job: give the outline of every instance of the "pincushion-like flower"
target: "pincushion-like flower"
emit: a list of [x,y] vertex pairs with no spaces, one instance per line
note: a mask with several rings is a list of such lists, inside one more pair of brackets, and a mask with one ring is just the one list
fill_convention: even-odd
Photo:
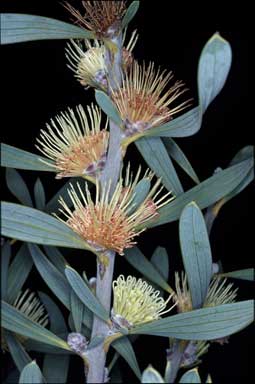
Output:
[[85,241],[97,251],[113,250],[122,255],[125,248],[129,248],[135,245],[134,238],[146,229],[146,222],[156,216],[159,208],[171,201],[173,197],[167,199],[170,192],[159,198],[157,198],[163,187],[159,188],[160,184],[159,179],[143,201],[136,205],[135,200],[136,195],[135,190],[140,172],[139,170],[134,181],[130,176],[126,177],[125,182],[119,181],[111,198],[109,198],[109,191],[110,185],[106,186],[100,192],[99,181],[96,182],[96,193],[95,202],[93,201],[89,190],[86,183],[84,192],[78,183],[79,196],[72,185],[68,192],[74,207],[72,212],[62,197],[59,201],[63,208],[59,210],[67,217],[66,224],[82,237]]
[[48,131],[41,130],[40,139],[36,139],[40,145],[36,147],[46,156],[54,162],[45,164],[52,166],[57,173],[56,178],[83,176],[89,178],[95,178],[104,168],[108,146],[109,133],[106,131],[107,127],[107,122],[104,129],[100,130],[101,122],[101,113],[99,109],[92,105],[87,107],[88,118],[81,104],[76,108],[76,112],[70,108],[58,116],[47,125]]
[[181,81],[177,81],[166,91],[167,84],[173,77],[172,73],[161,72],[160,69],[155,70],[154,63],[150,62],[147,69],[144,62],[141,66],[135,61],[128,72],[126,71],[121,88],[119,85],[117,90],[112,92],[112,98],[115,103],[121,117],[124,123],[125,136],[131,136],[142,133],[150,128],[158,126],[171,120],[175,114],[187,107],[189,100],[185,101],[178,105],[172,106],[177,98],[186,91],[184,85]]
[[168,313],[175,305],[167,309],[166,308],[168,303],[172,297],[171,294],[166,301],[160,296],[160,292],[156,290],[146,282],[141,279],[136,279],[135,277],[129,276],[125,279],[124,275],[120,275],[112,284],[113,290],[113,306],[111,314],[111,318],[114,326],[117,328],[130,328],[137,325],[157,320],[164,314]]
[[126,8],[126,2],[122,0],[114,1],[109,0],[105,1],[100,0],[98,1],[82,1],[82,4],[85,9],[85,14],[84,16],[76,9],[66,2],[65,6],[71,13],[75,18],[76,22],[82,27],[86,28],[91,31],[95,33],[97,37],[102,38],[111,38],[118,34],[121,28],[121,20],[125,14]]
[[[46,327],[48,323],[48,315],[45,310],[44,306],[42,305],[40,301],[32,291],[32,293],[27,289],[24,293],[20,292],[17,297],[11,305],[31,320],[44,327]],[[1,335],[1,348],[6,351],[8,350],[8,346],[3,333]],[[22,343],[28,338],[21,335],[16,334],[17,339]]]
[[[91,87],[106,90],[108,86],[107,75],[104,56],[105,54],[105,47],[98,40],[94,40],[92,44],[89,40],[85,40],[84,46],[81,41],[77,41],[71,40],[66,49],[66,56],[69,63],[68,67],[74,72],[75,76],[82,85],[86,88]],[[124,70],[128,70],[133,62],[132,52],[137,41],[138,36],[135,30],[131,36],[126,48],[123,48],[123,60],[122,64]],[[125,40],[126,32],[123,37],[123,44]]]

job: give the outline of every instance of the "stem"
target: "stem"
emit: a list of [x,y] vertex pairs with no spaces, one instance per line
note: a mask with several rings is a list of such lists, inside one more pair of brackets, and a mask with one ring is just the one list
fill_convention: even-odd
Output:
[[171,366],[170,364],[170,368],[166,373],[165,378],[165,382],[168,383],[174,383],[175,380],[179,370],[182,358],[183,352],[183,342],[178,340],[177,339],[176,344],[173,353],[170,360],[169,359]]

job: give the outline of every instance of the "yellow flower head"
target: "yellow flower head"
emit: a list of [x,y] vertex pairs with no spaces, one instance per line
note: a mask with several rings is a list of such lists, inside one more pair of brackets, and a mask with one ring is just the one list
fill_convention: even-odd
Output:
[[[134,181],[128,174],[125,181],[119,181],[111,198],[109,198],[109,194],[110,184],[104,187],[100,190],[98,179],[96,185],[96,193],[95,202],[93,201],[89,190],[87,184],[85,186],[85,191],[83,191],[78,183],[79,196],[72,185],[68,192],[74,207],[73,212],[69,209],[62,197],[59,201],[63,208],[59,210],[67,217],[66,224],[82,237],[85,241],[97,251],[113,250],[122,255],[125,249],[135,245],[134,238],[144,231],[146,226],[146,222],[156,216],[158,209],[174,198],[166,199],[170,192],[158,199],[157,198],[163,187],[159,188],[160,180],[157,181],[142,203],[134,207],[134,200],[136,195],[134,192],[140,173],[139,169]],[[136,228],[142,224],[143,229]],[[145,177],[148,177],[147,172]]]
[[[108,86],[107,75],[104,56],[105,56],[105,47],[98,40],[94,40],[92,44],[89,40],[85,40],[84,45],[79,41],[71,40],[66,49],[66,56],[69,63],[68,67],[73,71],[78,81],[86,88],[91,87],[99,89],[106,90]],[[126,48],[123,48],[123,69],[128,71],[133,61],[132,52],[137,41],[138,37],[137,33],[135,30],[131,36]],[[126,36],[126,32],[123,38],[124,43]]]
[[75,18],[76,21],[80,26],[92,31],[100,38],[109,38],[113,37],[118,34],[121,28],[121,20],[125,14],[126,8],[126,1],[121,0],[107,1],[90,1],[86,0],[81,2],[86,12],[84,16],[77,10],[73,7],[70,4],[66,3],[66,7],[71,13]]
[[46,156],[53,161],[53,164],[45,161],[48,165],[52,166],[57,173],[56,178],[79,176],[90,177],[96,177],[104,168],[108,146],[109,133],[106,131],[107,127],[107,122],[104,129],[100,131],[101,119],[101,113],[99,109],[92,105],[87,107],[88,117],[80,104],[75,111],[70,108],[58,116],[47,125],[48,131],[41,130],[40,139],[36,139],[40,145],[36,147]]
[[166,300],[159,296],[160,292],[156,290],[146,282],[141,279],[136,279],[135,277],[129,276],[125,279],[124,275],[120,275],[112,284],[113,290],[113,306],[111,316],[112,321],[115,327],[123,328],[130,328],[137,325],[157,320],[164,314],[169,312],[175,305],[166,310],[166,308],[168,303],[172,297],[172,295]]
[[[34,293],[30,293],[28,288],[24,293],[20,292],[15,300],[12,304],[17,310],[26,316],[26,317],[35,322],[43,327],[46,327],[48,323],[48,315],[46,312],[44,307]],[[3,333],[1,335],[1,348],[6,351],[8,350],[8,346]],[[16,334],[17,339],[22,343],[28,338],[21,335]]]
[[189,101],[185,101],[179,105],[171,107],[171,105],[186,89],[183,88],[184,84],[180,81],[176,81],[166,92],[165,89],[168,83],[173,77],[171,72],[166,75],[166,71],[161,72],[159,68],[156,72],[154,67],[154,63],[150,62],[147,69],[144,62],[141,66],[135,61],[128,72],[126,71],[123,81],[122,86],[112,93],[112,98],[116,105],[125,126],[125,136],[131,136],[137,134],[142,133],[148,129],[155,127],[167,122],[172,119],[174,115],[184,109]]

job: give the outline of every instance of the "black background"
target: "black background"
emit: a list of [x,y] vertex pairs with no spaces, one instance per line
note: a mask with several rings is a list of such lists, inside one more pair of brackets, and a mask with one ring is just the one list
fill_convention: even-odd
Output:
[[[201,180],[208,178],[218,166],[224,168],[239,149],[252,143],[252,126],[250,122],[249,91],[249,70],[248,66],[249,44],[248,31],[244,28],[236,28],[236,21],[241,14],[232,15],[225,20],[223,13],[200,7],[187,9],[185,4],[175,5],[167,1],[151,1],[143,0],[138,14],[130,26],[131,30],[138,28],[140,38],[135,50],[136,59],[147,61],[152,60],[158,65],[174,71],[176,78],[184,80],[190,90],[189,97],[194,97],[194,106],[197,102],[196,75],[199,55],[206,41],[217,31],[230,42],[233,52],[233,62],[229,77],[223,90],[206,112],[200,132],[194,136],[177,140],[192,164]],[[2,116],[2,142],[36,153],[34,143],[39,131],[51,117],[68,106],[73,107],[79,103],[85,104],[93,100],[93,90],[84,91],[67,67],[64,52],[66,41],[40,41],[7,46],[2,47],[2,96],[3,101]],[[223,208],[214,226],[211,239],[214,260],[221,260],[225,271],[252,267],[253,236],[251,235],[249,219],[251,215],[252,195],[254,189],[251,185]],[[200,370],[203,380],[207,371],[212,374],[213,382],[242,381],[248,378],[251,367],[249,361],[253,353],[251,331],[250,327],[231,337],[229,344],[222,347],[213,343]],[[182,268],[180,258],[177,222],[145,232],[139,239],[139,247],[149,258],[157,245],[166,246],[170,259],[170,282],[172,282],[174,270]],[[35,14],[69,21],[69,15],[58,1],[2,1],[2,11]],[[134,344],[138,360],[142,370],[150,363],[163,374],[167,339],[152,337],[142,337]],[[64,252],[69,263],[80,272],[85,269],[90,277],[95,273],[95,260],[91,254],[68,250]],[[48,198],[62,185],[62,181],[55,180],[53,174],[40,173]],[[80,361],[73,358],[70,373],[70,383],[83,383],[83,373]],[[43,282],[39,280],[36,271],[33,271],[27,284],[31,289],[50,292]],[[120,273],[138,275],[121,257],[117,257],[116,268],[116,277]],[[235,282],[239,287],[239,300],[252,298],[250,282]],[[137,165],[143,161],[133,145],[128,151],[127,158]],[[22,174],[32,191],[37,174],[25,170]],[[121,361],[121,368],[125,381],[136,380],[125,363]],[[194,186],[181,170],[177,168],[185,189]],[[9,201],[16,201],[3,185],[2,198]],[[5,372],[12,366],[10,360],[5,356]],[[4,184],[4,174],[2,174],[2,184]],[[71,3],[77,5],[78,1]]]

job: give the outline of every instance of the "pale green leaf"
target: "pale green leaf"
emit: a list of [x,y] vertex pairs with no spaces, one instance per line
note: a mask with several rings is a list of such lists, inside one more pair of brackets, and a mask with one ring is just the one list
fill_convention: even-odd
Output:
[[139,380],[141,377],[141,373],[133,348],[131,343],[127,337],[122,337],[122,338],[115,340],[111,345],[126,361],[129,365],[130,367],[138,378]]
[[238,279],[252,281],[254,281],[254,268],[250,268],[246,269],[240,270],[228,272],[226,273],[220,274],[220,276],[225,277],[233,278]]
[[11,168],[7,168],[6,171],[6,182],[8,187],[12,194],[16,197],[18,201],[25,205],[30,206],[32,207],[33,205],[29,191],[26,184],[21,176],[16,170]]
[[8,273],[10,260],[11,254],[11,247],[9,242],[8,241],[2,246],[1,255],[1,295],[2,299],[6,300],[8,296]]
[[130,22],[134,17],[137,12],[138,11],[140,2],[138,0],[134,0],[129,6],[122,21],[122,28],[125,28]]
[[84,306],[84,304],[82,302],[73,290],[71,290],[71,302],[70,300],[72,316],[74,324],[75,330],[75,332],[81,333],[83,319],[84,317],[84,312],[86,309]]
[[45,206],[46,199],[45,197],[45,193],[43,185],[40,179],[41,178],[37,178],[36,182],[34,186],[34,195],[36,208],[40,210],[44,210]]
[[201,381],[197,368],[194,368],[184,373],[180,379],[179,383],[201,383]]
[[162,377],[159,372],[154,369],[150,364],[145,370],[142,375],[141,382],[142,383],[164,383],[164,381]]
[[44,357],[43,366],[43,376],[45,377],[47,384],[60,384],[67,383],[68,374],[70,358],[70,355],[64,355],[48,354]]
[[46,253],[46,254],[50,260],[59,271],[65,276],[65,268],[68,263],[62,254],[56,247],[49,246],[45,246],[43,247]]
[[35,361],[32,361],[32,362],[26,365],[22,371],[19,380],[19,384],[37,384],[46,383],[46,382],[39,367],[38,366]]
[[10,353],[19,371],[21,372],[26,365],[30,362],[32,361],[30,357],[24,348],[21,344],[17,339],[14,334],[5,330],[4,332],[4,336],[6,340]]
[[150,261],[161,275],[165,281],[168,281],[169,273],[169,260],[167,252],[165,248],[158,246],[153,253]]
[[95,93],[95,97],[97,102],[100,107],[105,113],[109,118],[109,119],[114,121],[118,126],[121,126],[122,124],[122,120],[119,114],[115,105],[110,98],[106,93],[102,91],[96,90]]

